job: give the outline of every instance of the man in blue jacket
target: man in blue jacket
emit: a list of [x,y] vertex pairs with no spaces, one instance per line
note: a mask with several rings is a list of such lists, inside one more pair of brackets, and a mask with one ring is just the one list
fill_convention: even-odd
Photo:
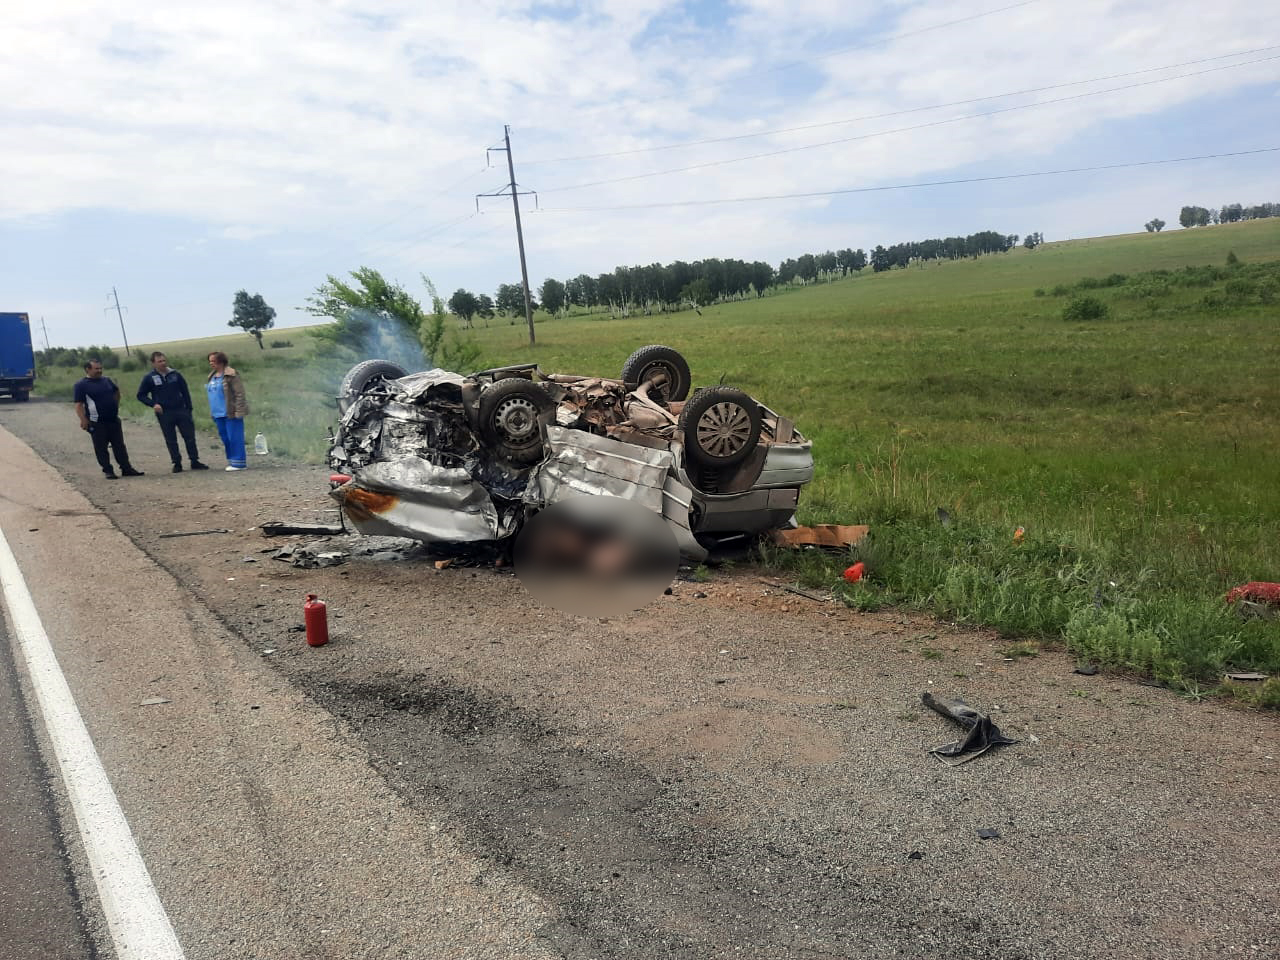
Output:
[[172,473],[180,473],[183,469],[176,433],[181,432],[192,470],[205,470],[209,468],[199,460],[192,414],[192,403],[187,384],[181,374],[168,366],[166,355],[159,350],[151,354],[153,370],[144,376],[137,393],[137,400],[154,410],[173,464]]
[[135,469],[130,462],[119,417],[120,390],[110,378],[104,376],[101,360],[93,357],[83,365],[86,376],[74,384],[73,399],[81,429],[89,433],[92,439],[95,455],[107,479],[117,479],[108,452],[109,445],[121,469],[120,475],[127,477],[144,476],[143,472]]

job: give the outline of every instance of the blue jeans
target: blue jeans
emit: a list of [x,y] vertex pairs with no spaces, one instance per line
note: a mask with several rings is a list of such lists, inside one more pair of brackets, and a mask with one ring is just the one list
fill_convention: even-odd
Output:
[[243,419],[233,419],[225,417],[215,417],[215,422],[226,452],[227,459],[230,466],[243,468],[247,466],[244,434],[245,428]]

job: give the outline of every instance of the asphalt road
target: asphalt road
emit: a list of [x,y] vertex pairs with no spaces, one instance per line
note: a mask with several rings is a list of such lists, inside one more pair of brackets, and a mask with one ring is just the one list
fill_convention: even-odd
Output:
[[69,859],[65,851],[54,798],[46,781],[48,773],[40,755],[14,667],[11,639],[0,621],[0,865],[0,960],[35,960],[84,960],[96,956],[92,942],[87,936]]
[[[63,404],[0,408],[0,421],[41,455],[0,429],[0,517],[188,957],[538,957],[707,960],[711,958],[1195,958],[1280,956],[1280,854],[1273,840],[1280,774],[1277,718],[1183,698],[1113,676],[1078,677],[1063,653],[1005,661],[1000,637],[890,610],[865,616],[762,586],[757,570],[720,571],[710,583],[676,582],[672,593],[634,615],[594,621],[539,607],[506,572],[365,555],[351,537],[325,544],[352,552],[343,566],[307,571],[274,560],[256,527],[267,519],[319,519],[330,513],[321,470],[256,458],[244,474],[167,474],[158,430],[128,427],[129,448],[148,477],[105,483]],[[956,733],[919,705],[921,690],[965,697],[990,711],[1019,744],[953,769],[925,753]],[[329,600],[334,641],[311,650],[295,630],[307,591]],[[91,935],[106,943],[74,836],[66,842]],[[161,533],[227,530],[180,539]]]

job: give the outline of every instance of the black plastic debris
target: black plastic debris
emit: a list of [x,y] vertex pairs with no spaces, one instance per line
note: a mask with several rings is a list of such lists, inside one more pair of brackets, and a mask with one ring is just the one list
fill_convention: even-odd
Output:
[[1078,667],[1073,670],[1073,673],[1086,676],[1093,676],[1099,674],[1099,666],[1092,664],[1086,664]]
[[268,537],[286,535],[340,535],[346,533],[345,523],[340,512],[338,525],[315,523],[271,521],[260,524],[260,530],[263,536]]
[[913,851],[909,853],[907,858],[910,860],[918,860],[922,859],[926,855],[921,851]]
[[961,758],[956,763],[962,763],[974,759],[994,746],[1016,744],[1018,741],[1005,736],[990,718],[959,700],[939,700],[927,691],[922,694],[922,704],[958,724],[968,732],[962,740],[935,748],[929,752],[939,758]]
[[978,828],[976,831],[978,837],[983,840],[996,839],[1000,839],[1001,835],[1000,831],[995,828]]

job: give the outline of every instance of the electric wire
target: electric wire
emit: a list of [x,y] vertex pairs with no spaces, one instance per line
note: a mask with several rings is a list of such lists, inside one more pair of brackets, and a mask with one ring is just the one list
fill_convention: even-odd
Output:
[[558,193],[681,173],[768,158],[939,126],[1089,98],[1137,88],[1280,59],[1280,53],[1271,56],[1182,74],[1046,100],[1000,108],[995,110],[969,114],[810,144],[799,145],[745,156],[727,158],[660,170],[557,187],[544,188],[540,193]]
[[818,191],[740,197],[651,202],[645,203],[575,207],[542,207],[541,213],[570,213],[686,207],[801,199],[811,199],[842,195],[867,193],[1045,177],[1061,175],[1173,164],[1215,159],[1232,158],[1280,152],[1280,146],[1222,153],[1141,161],[1135,161],[1030,172],[928,181],[899,184],[841,188]]
[[1280,49],[1280,44],[1120,73],[1047,85],[887,112],[753,132],[675,142],[647,147],[641,147],[614,151],[521,161],[521,167],[612,158],[746,140],[888,118],[939,109],[1096,83],[1196,65]]

